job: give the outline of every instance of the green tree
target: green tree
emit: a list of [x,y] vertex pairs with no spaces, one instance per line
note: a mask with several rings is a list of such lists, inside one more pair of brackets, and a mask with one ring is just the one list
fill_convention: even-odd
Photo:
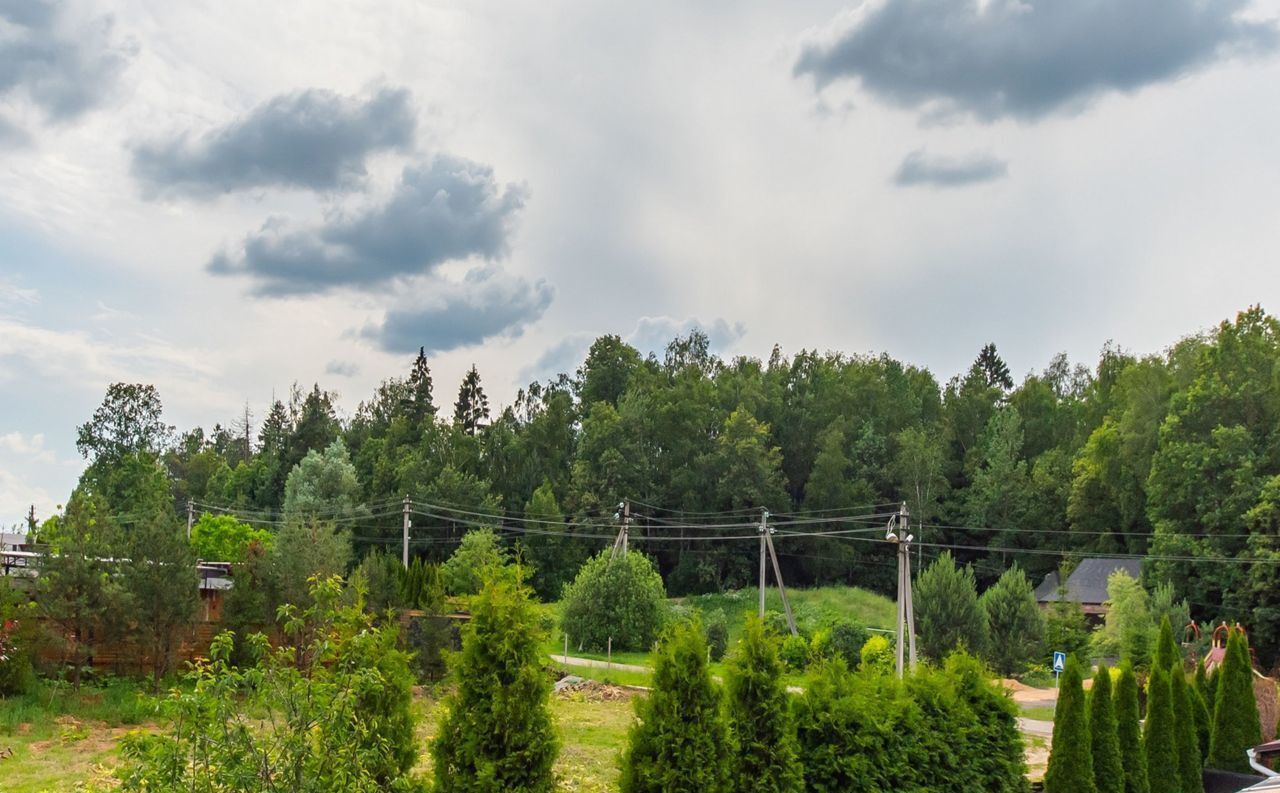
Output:
[[532,585],[538,596],[547,601],[557,600],[565,584],[571,580],[583,560],[579,545],[570,538],[563,536],[569,529],[559,505],[551,482],[547,480],[535,490],[525,506],[524,512],[528,527],[537,533],[526,535],[523,542],[527,555],[526,562],[533,567]]
[[488,400],[481,385],[479,373],[473,364],[466,374],[460,387],[455,405],[454,421],[467,435],[474,436],[490,415]]
[[1182,793],[1204,793],[1202,774],[1203,760],[1200,749],[1191,697],[1196,695],[1186,682],[1185,673],[1180,664],[1176,668],[1171,670],[1171,692],[1173,704],[1175,739]]
[[581,404],[587,406],[600,402],[606,402],[616,407],[619,400],[629,387],[633,375],[642,365],[641,355],[635,348],[625,343],[617,335],[605,335],[598,338],[592,343],[582,367],[578,371],[578,393]]
[[913,427],[900,432],[895,438],[898,451],[893,464],[893,470],[900,497],[909,504],[910,513],[918,525],[932,521],[937,516],[938,502],[947,492],[949,484],[945,476],[946,464],[945,448],[939,432],[918,427]]
[[1118,737],[1123,773],[1124,793],[1151,793],[1146,762],[1146,756],[1143,748],[1140,723],[1138,682],[1131,664],[1123,663],[1121,667],[1114,694]]
[[247,523],[241,522],[231,515],[216,515],[206,512],[192,526],[190,538],[191,549],[196,558],[207,561],[216,561],[237,563],[244,561],[252,543],[268,548],[274,541],[274,536],[267,529],[258,529]]
[[769,426],[761,423],[742,407],[729,415],[716,442],[715,466],[717,491],[720,503],[731,509],[739,509],[788,504],[781,464],[782,458],[780,449],[771,443]]
[[1090,640],[1089,628],[1081,604],[1071,599],[1066,583],[1071,569],[1067,564],[1062,564],[1058,572],[1058,584],[1055,590],[1055,599],[1050,602],[1045,620],[1045,645],[1049,651],[1060,651],[1084,660]]
[[413,557],[408,570],[402,572],[399,584],[399,600],[407,608],[421,610],[430,613],[437,613],[443,610],[445,603],[445,590],[438,565],[426,563],[421,557]]
[[727,664],[726,682],[729,724],[736,751],[732,755],[732,783],[729,789],[738,793],[799,793],[804,786],[796,743],[794,721],[778,655],[777,640],[768,634],[759,620],[749,617],[746,627]]
[[1205,682],[1202,678],[1203,672],[1203,662],[1197,666],[1197,676],[1194,684],[1188,689],[1195,721],[1199,754],[1203,765],[1209,754],[1212,717],[1208,707],[1204,689]]
[[1152,668],[1147,683],[1147,710],[1143,738],[1143,746],[1151,791],[1181,791],[1181,773],[1177,755],[1177,744],[1169,670],[1157,666]]
[[1024,669],[1028,661],[1041,656],[1045,624],[1044,616],[1037,604],[1033,589],[1025,574],[1015,565],[1005,572],[981,597],[979,602],[986,617],[989,637],[987,659],[998,672],[1007,677]]
[[510,561],[506,550],[500,546],[497,536],[492,529],[482,528],[467,532],[458,548],[440,568],[440,577],[446,592],[452,595],[472,595],[480,591],[486,578],[493,575]]
[[1181,649],[1174,638],[1172,626],[1166,615],[1159,624],[1155,661],[1156,665],[1163,667],[1178,675],[1184,674]]
[[1087,720],[1085,696],[1083,691],[1080,666],[1074,657],[1069,657],[1059,681],[1059,692],[1055,711],[1051,751],[1045,776],[1045,793],[1096,793],[1089,725]]
[[118,528],[111,523],[102,500],[74,492],[62,517],[58,522],[49,521],[41,528],[41,540],[49,546],[49,552],[40,556],[37,565],[37,602],[40,614],[55,626],[70,662],[73,687],[79,691],[82,669],[96,644],[123,633],[124,595],[109,559],[117,544]]
[[407,410],[407,415],[414,424],[420,424],[434,417],[437,410],[433,402],[433,383],[431,374],[425,354],[425,348],[421,347],[415,361],[408,381],[409,391]]
[[15,585],[13,576],[1,576],[0,581],[0,698],[25,694],[35,682],[33,663],[38,626],[37,609],[27,592]]
[[284,512],[287,518],[302,518],[308,516],[326,518],[350,517],[362,514],[360,506],[360,486],[355,468],[352,464],[343,441],[337,438],[322,452],[312,449],[288,475],[284,496]]
[[1261,742],[1260,722],[1253,687],[1253,669],[1245,636],[1241,631],[1231,630],[1228,640],[1225,657],[1221,666],[1215,671],[1216,693],[1207,766],[1217,769],[1247,773],[1249,768],[1245,751]]
[[982,371],[989,386],[998,387],[1007,391],[1012,389],[1014,385],[1008,366],[999,355],[995,343],[988,343],[981,350],[975,364]]
[[1125,793],[1125,779],[1116,713],[1116,705],[1113,699],[1110,671],[1104,663],[1097,668],[1088,700],[1089,715],[1088,719],[1091,743],[1092,762],[1095,784],[1098,793]]
[[917,624],[923,653],[932,659],[941,659],[955,649],[962,648],[981,654],[986,650],[987,626],[986,617],[978,602],[974,575],[971,567],[958,568],[949,552],[945,552],[919,575],[914,592]]
[[611,637],[613,649],[642,651],[650,648],[663,625],[666,606],[666,594],[662,579],[650,560],[640,552],[630,551],[611,560],[610,551],[605,550],[585,563],[574,580],[565,588],[562,627],[572,642],[589,650],[598,651],[605,649]]
[[333,523],[315,519],[289,520],[280,530],[271,546],[265,550],[263,577],[268,596],[266,600],[268,623],[274,616],[274,607],[290,603],[304,611],[311,607],[312,578],[323,580],[345,574],[352,555],[350,539],[346,531],[335,527]]
[[676,623],[659,644],[656,652],[652,691],[648,697],[636,699],[636,721],[631,728],[621,761],[621,793],[724,793],[731,789],[732,749],[722,710],[721,694],[712,680],[707,664],[707,650],[700,625],[693,621]]
[[129,598],[132,633],[150,661],[154,691],[159,694],[162,677],[169,669],[183,632],[188,630],[199,603],[199,577],[185,532],[176,519],[166,511],[141,521],[132,526],[126,537],[125,547],[127,556],[120,569],[121,583]]
[[550,680],[542,670],[542,638],[538,618],[527,589],[512,576],[490,576],[471,604],[472,619],[463,627],[463,647],[454,669],[458,684],[457,692],[448,700],[431,750],[435,763],[436,790],[442,793],[499,793],[503,791],[550,793],[555,787],[553,766],[560,748],[549,706]]
[[1150,661],[1154,629],[1149,608],[1149,596],[1140,583],[1123,570],[1115,570],[1108,577],[1108,609],[1103,627],[1095,636],[1095,651],[1102,655],[1117,656],[1132,663],[1136,667],[1143,667]]
[[162,416],[163,409],[158,392],[153,385],[114,383],[108,387],[105,397],[89,421],[77,428],[77,448],[83,456],[94,463],[101,462],[108,466],[130,454],[146,453],[153,457],[158,456],[172,436],[175,427],[163,423]]

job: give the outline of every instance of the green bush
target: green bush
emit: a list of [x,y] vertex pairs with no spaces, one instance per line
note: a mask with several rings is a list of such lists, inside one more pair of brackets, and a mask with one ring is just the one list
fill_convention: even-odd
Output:
[[401,571],[398,583],[398,597],[401,604],[406,608],[432,613],[441,613],[445,606],[445,595],[440,566],[424,562],[421,557],[415,557],[410,563],[408,570]]
[[850,619],[839,619],[833,621],[829,627],[828,653],[841,657],[851,669],[856,668],[861,662],[861,652],[870,635],[864,626]]
[[35,682],[33,663],[37,627],[36,610],[26,593],[16,587],[8,577],[0,577],[0,696],[12,696],[22,694],[30,690]]
[[800,793],[803,783],[789,698],[782,680],[777,638],[768,635],[759,619],[750,617],[741,639],[729,658],[726,679],[730,731],[737,749],[732,758],[731,790],[737,793]]
[[1139,696],[1137,679],[1131,664],[1123,663],[1120,668],[1114,695],[1118,739],[1124,776],[1124,793],[1150,793],[1146,762],[1141,737]]
[[1099,666],[1093,679],[1093,685],[1088,697],[1089,723],[1093,772],[1098,793],[1124,793],[1124,772],[1115,707],[1112,690],[1110,669],[1104,664]]
[[[260,633],[251,640],[260,661],[249,669],[231,667],[232,636],[226,631],[213,641],[209,662],[193,668],[189,687],[176,688],[165,705],[170,717],[162,734],[137,733],[126,738],[121,747],[125,760],[118,772],[125,791],[188,790],[260,790],[264,779],[278,780],[280,791],[353,791],[357,793],[418,790],[420,783],[408,774],[418,757],[406,654],[396,649],[397,625],[375,626],[360,604],[340,606],[342,587],[336,578],[314,584],[306,611],[287,606],[282,609],[283,633],[291,641],[314,636],[306,645],[271,648]],[[274,718],[263,721],[261,713],[272,713]]]
[[637,720],[631,728],[621,761],[621,793],[667,793],[671,791],[726,793],[730,790],[731,750],[719,692],[711,678],[706,659],[707,651],[701,627],[696,622],[675,624],[658,644],[652,690],[648,697],[635,699]]
[[384,616],[388,610],[401,606],[400,583],[404,573],[401,561],[385,551],[376,550],[364,557],[349,577],[349,581],[359,580],[366,593],[365,604],[368,611],[376,616]]
[[1096,793],[1092,761],[1091,743],[1080,666],[1074,657],[1068,657],[1065,669],[1060,678],[1058,698],[1055,710],[1051,750],[1045,777],[1045,793]]
[[896,660],[893,643],[886,636],[877,634],[870,637],[860,650],[860,670],[871,673],[893,673],[896,668]]
[[409,618],[405,640],[407,648],[412,654],[412,666],[420,682],[435,682],[444,678],[448,672],[447,658],[450,651],[458,650],[460,643],[460,632],[457,622],[445,616],[429,615]]
[[780,653],[783,662],[787,668],[793,671],[802,671],[808,666],[810,655],[810,644],[804,637],[787,634],[782,641]]
[[1224,662],[1214,671],[1213,682],[1216,692],[1210,740],[1210,751],[1207,764],[1215,769],[1248,773],[1249,768],[1245,751],[1261,742],[1260,723],[1253,687],[1252,665],[1245,636],[1239,630],[1232,630],[1229,635]]
[[1172,696],[1169,672],[1164,667],[1156,666],[1151,670],[1147,683],[1147,712],[1144,726],[1143,745],[1146,761],[1150,790],[1154,793],[1180,790],[1181,780],[1178,762]]
[[1158,631],[1158,636],[1156,642],[1156,652],[1155,663],[1173,673],[1183,673],[1183,667],[1181,650],[1174,637],[1172,626],[1167,616],[1162,618]]
[[529,590],[506,575],[495,575],[486,582],[471,606],[472,618],[463,629],[463,646],[454,668],[459,687],[444,708],[437,737],[431,745],[437,793],[495,793],[508,790],[547,793],[555,788],[553,765],[559,751],[559,742],[549,709],[550,679],[542,670],[542,638]]
[[613,650],[644,651],[650,648],[662,627],[666,610],[665,591],[661,577],[647,557],[635,550],[610,560],[609,551],[605,550],[585,563],[572,583],[565,588],[562,628],[568,634],[570,642],[592,651],[604,651],[611,637]]
[[723,659],[728,648],[729,636],[728,621],[723,609],[715,609],[704,616],[704,631],[710,654],[711,660],[717,662]]
[[479,592],[487,576],[493,575],[491,570],[506,566],[510,560],[506,550],[502,548],[494,531],[487,527],[466,532],[459,546],[440,568],[440,576],[445,592],[450,595],[460,596],[473,595]]

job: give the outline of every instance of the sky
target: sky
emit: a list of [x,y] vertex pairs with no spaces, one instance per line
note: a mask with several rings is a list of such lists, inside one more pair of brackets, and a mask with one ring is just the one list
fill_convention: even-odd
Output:
[[576,369],[593,337],[613,332],[647,352],[698,326],[721,355],[767,357],[772,347],[883,353],[926,367],[944,382],[993,341],[1016,375],[1043,368],[1058,351],[1090,366],[1108,340],[1139,353],[1157,352],[1256,303],[1275,311],[1280,241],[1280,0],[829,0],[614,3],[597,0],[439,0],[209,2],[0,0],[0,527],[17,523],[31,505],[44,517],[65,500],[83,467],[74,438],[113,381],[154,383],[178,428],[232,422],[246,402],[258,417],[295,382],[335,391],[346,416],[385,378],[406,375],[417,349],[425,346],[443,404],[474,363],[493,402],[509,404],[520,385]]

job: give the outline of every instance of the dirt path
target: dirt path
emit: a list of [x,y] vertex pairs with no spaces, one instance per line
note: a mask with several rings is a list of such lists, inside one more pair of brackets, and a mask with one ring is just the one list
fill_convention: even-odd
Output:
[[575,666],[599,669],[609,669],[646,674],[653,672],[651,668],[643,666],[610,662],[564,655],[551,655],[551,661],[569,666]]

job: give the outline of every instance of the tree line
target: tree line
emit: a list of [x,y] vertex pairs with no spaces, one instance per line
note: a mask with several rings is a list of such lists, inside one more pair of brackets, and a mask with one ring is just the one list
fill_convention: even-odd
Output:
[[[1280,324],[1258,306],[1210,330],[1186,336],[1159,354],[1137,356],[1109,343],[1092,369],[1061,356],[1017,383],[993,344],[984,347],[967,370],[942,383],[930,371],[889,357],[809,351],[721,360],[698,331],[672,341],[661,356],[645,356],[614,335],[597,338],[578,370],[521,389],[509,407],[491,407],[475,367],[468,372],[450,408],[438,405],[428,360],[421,352],[403,377],[389,378],[347,418],[338,417],[334,395],[316,386],[271,404],[259,424],[246,413],[226,426],[178,432],[164,422],[158,393],[149,385],[113,384],[97,413],[79,429],[78,446],[90,463],[76,491],[123,527],[146,511],[162,483],[169,515],[183,516],[188,500],[237,510],[245,522],[272,530],[305,513],[332,518],[352,538],[355,558],[399,539],[402,518],[394,507],[404,496],[485,513],[585,526],[611,526],[618,502],[635,503],[635,534],[660,530],[662,515],[747,515],[753,510],[839,514],[905,501],[928,556],[948,546],[957,560],[972,563],[980,588],[992,584],[1015,561],[1034,583],[1062,560],[1094,553],[1153,554],[1147,570],[1154,581],[1169,582],[1199,620],[1236,619],[1249,626],[1258,655],[1269,663],[1280,646],[1280,546]],[[785,579],[798,585],[847,583],[891,593],[895,580],[893,550],[873,544],[810,536],[788,540],[779,548]],[[756,556],[749,544],[689,542],[650,546],[669,591],[675,595],[741,587],[755,581]],[[548,537],[524,541],[540,596],[552,598],[602,543],[593,539]],[[446,515],[420,525],[415,554],[440,562],[468,527]]]

